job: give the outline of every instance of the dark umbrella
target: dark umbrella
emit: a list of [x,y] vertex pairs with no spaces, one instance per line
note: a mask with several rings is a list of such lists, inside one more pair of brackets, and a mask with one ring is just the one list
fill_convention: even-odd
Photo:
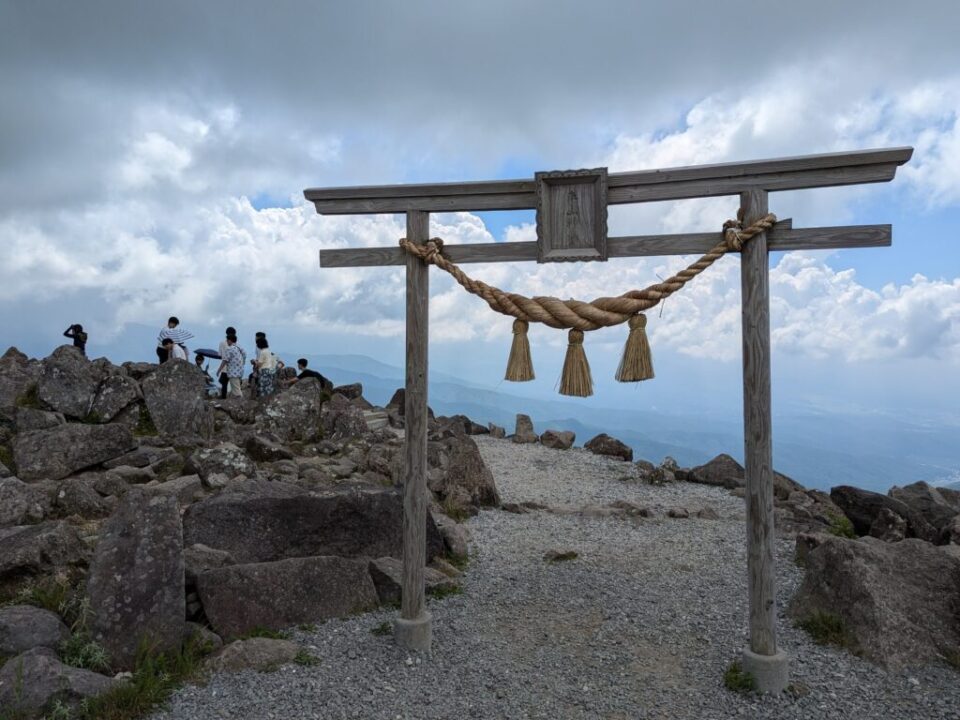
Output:
[[213,359],[222,359],[220,354],[217,350],[202,348],[194,351],[196,355],[197,355]]

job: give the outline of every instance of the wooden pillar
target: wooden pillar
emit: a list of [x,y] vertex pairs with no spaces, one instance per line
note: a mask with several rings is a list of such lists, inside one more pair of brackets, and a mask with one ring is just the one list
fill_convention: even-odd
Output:
[[[744,668],[753,674],[761,692],[781,692],[787,685],[787,657],[776,648],[775,548],[771,416],[771,372],[768,246],[766,232],[755,236],[746,243],[741,254],[743,381],[744,401],[744,423],[749,612],[749,649],[744,652]],[[752,190],[740,194],[744,226],[768,213],[768,193],[762,190]]]
[[[424,568],[426,563],[427,462],[428,374],[428,315],[429,281],[428,264],[409,253],[406,259],[406,377],[405,400],[405,448],[402,599],[401,614],[395,625],[395,636],[399,645],[411,650],[429,651],[431,644],[431,620],[425,606]],[[429,212],[410,210],[407,214],[407,238],[414,242],[425,243],[429,237]]]

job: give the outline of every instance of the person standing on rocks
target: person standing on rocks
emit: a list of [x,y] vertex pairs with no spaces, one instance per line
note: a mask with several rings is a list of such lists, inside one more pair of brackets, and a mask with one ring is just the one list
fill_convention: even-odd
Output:
[[227,335],[226,340],[227,346],[218,371],[227,375],[229,383],[228,393],[230,397],[242,397],[242,380],[246,359],[245,352],[237,344],[237,335]]
[[86,332],[85,333],[81,324],[71,324],[63,334],[64,336],[73,340],[73,346],[79,348],[81,352],[85,355],[85,347],[88,336]]
[[162,348],[166,351],[168,360],[181,360],[185,361],[188,359],[185,349],[170,338],[167,338],[163,340]]
[[255,366],[257,375],[257,393],[259,397],[267,397],[275,393],[276,389],[277,357],[269,349],[269,345],[265,337],[256,338],[256,346],[258,350]]
[[[226,338],[231,335],[236,336],[236,330],[233,326],[228,326],[225,331],[225,338],[220,342],[218,350],[221,359],[225,356],[228,345]],[[229,378],[225,372],[220,372],[218,376],[218,380],[220,384],[220,395],[221,399],[225,399],[227,397],[227,393],[229,382]]]
[[172,357],[164,346],[164,341],[168,339],[180,346],[184,355],[183,359],[186,359],[187,353],[185,342],[194,337],[192,333],[178,327],[180,322],[177,317],[171,316],[168,320],[167,324],[160,332],[158,336],[158,345],[156,350],[159,362],[161,364]]

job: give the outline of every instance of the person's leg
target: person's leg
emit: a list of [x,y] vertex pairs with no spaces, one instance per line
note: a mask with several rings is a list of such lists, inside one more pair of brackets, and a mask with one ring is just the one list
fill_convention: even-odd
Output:
[[219,376],[219,380],[221,389],[220,394],[221,399],[225,399],[227,397],[229,382],[229,378],[226,372],[222,372]]
[[165,362],[168,358],[168,351],[162,347],[156,347],[156,353],[158,357],[158,362],[161,364]]
[[229,378],[230,394],[233,397],[241,397],[242,395],[241,384],[242,378],[237,377]]

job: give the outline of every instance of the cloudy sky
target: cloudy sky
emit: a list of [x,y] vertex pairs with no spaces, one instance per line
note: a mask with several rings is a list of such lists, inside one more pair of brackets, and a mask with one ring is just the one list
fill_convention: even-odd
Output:
[[[901,145],[917,148],[892,184],[771,195],[771,210],[800,226],[893,222],[893,248],[772,255],[771,262],[775,398],[914,413],[929,419],[951,415],[960,393],[960,162],[960,4],[953,2],[590,2],[194,2],[71,2],[0,0],[0,308],[4,341],[41,356],[58,343],[67,323],[82,322],[91,333],[90,354],[150,358],[153,336],[168,314],[178,314],[203,344],[215,344],[224,325],[268,330],[282,354],[359,352],[402,364],[403,272],[397,269],[319,270],[319,248],[393,245],[405,233],[401,216],[320,217],[301,197],[305,187],[530,177],[537,170],[603,166],[620,171]],[[739,266],[729,257],[701,277],[650,321],[659,385],[645,394],[630,390],[629,404],[689,402],[708,397],[734,403],[739,393]],[[500,381],[511,323],[433,273],[431,348],[433,366],[493,385]],[[511,291],[585,298],[644,286],[691,261],[677,257],[578,265],[470,265],[471,273]],[[737,210],[734,198],[610,208],[611,234],[712,231]],[[532,213],[435,215],[433,232],[452,242],[533,239]],[[624,392],[609,381],[624,334],[612,328],[587,339],[602,402],[621,402]],[[522,392],[552,392],[565,342],[561,333],[540,329],[531,332],[540,379]]]

